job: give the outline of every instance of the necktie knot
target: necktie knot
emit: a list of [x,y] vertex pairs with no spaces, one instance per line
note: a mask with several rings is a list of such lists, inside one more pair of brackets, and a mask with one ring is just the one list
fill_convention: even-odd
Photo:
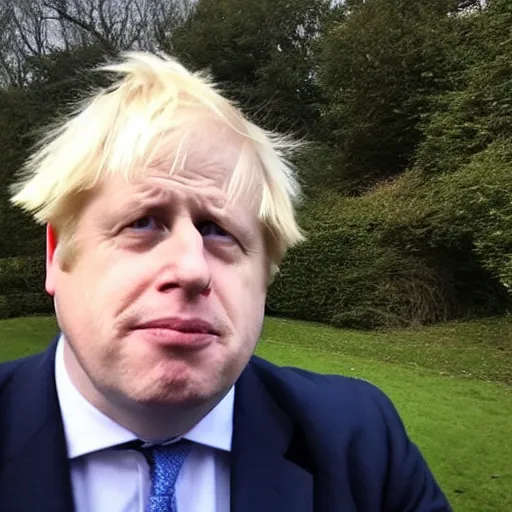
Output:
[[151,491],[148,505],[147,512],[177,512],[176,495],[176,483],[181,469],[186,458],[190,451],[191,443],[183,440],[181,441],[167,445],[157,445],[150,447],[141,449],[148,461],[150,467],[151,483]]

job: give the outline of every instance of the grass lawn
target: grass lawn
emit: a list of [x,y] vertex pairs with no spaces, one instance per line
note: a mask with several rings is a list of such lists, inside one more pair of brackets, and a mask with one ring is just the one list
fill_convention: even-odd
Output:
[[[280,319],[269,318],[266,322],[258,354],[280,365],[293,365],[320,372],[358,376],[375,383],[391,397],[398,409],[412,437],[421,449],[456,512],[512,512],[512,319],[492,319],[478,322],[454,323],[417,330],[406,330],[391,332],[365,332],[338,330],[324,326]],[[25,318],[0,322],[0,360],[11,359],[43,349],[57,330],[52,318]]]

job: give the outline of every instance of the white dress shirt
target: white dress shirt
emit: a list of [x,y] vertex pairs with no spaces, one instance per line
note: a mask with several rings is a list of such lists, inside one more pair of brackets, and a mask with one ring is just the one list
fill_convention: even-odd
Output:
[[[144,456],[135,450],[112,450],[108,448],[137,439],[135,435],[103,414],[88,402],[72,384],[64,364],[63,351],[65,340],[61,337],[57,348],[55,366],[56,387],[62,415],[71,470],[71,476],[76,512],[144,512],[149,495],[151,484],[148,465]],[[229,454],[231,449],[234,397],[234,386],[216,407],[183,437],[193,442],[191,451],[180,472],[176,486],[177,503],[179,512],[229,512],[230,482]]]

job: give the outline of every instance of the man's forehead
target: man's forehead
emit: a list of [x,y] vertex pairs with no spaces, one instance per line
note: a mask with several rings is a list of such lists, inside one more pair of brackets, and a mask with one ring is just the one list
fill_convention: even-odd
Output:
[[227,186],[231,172],[227,173],[222,170],[215,170],[215,172],[206,172],[207,168],[203,167],[198,169],[177,171],[173,174],[153,170],[130,181],[120,176],[112,176],[104,180],[94,195],[108,211],[120,210],[124,212],[145,206],[182,206],[197,210],[207,209],[228,215],[235,215],[257,219],[258,206],[254,194],[248,195],[247,191],[242,191],[237,195],[229,195]]
[[132,183],[129,192],[134,201],[154,201],[159,203],[168,204],[186,203],[195,208],[206,206],[218,210],[222,210],[236,205],[230,203],[228,195],[223,184],[223,179],[217,180],[209,175],[204,176],[201,172],[191,172],[185,170],[177,172],[170,176],[164,173],[154,172],[149,174],[141,180]]
[[145,162],[131,171],[127,176],[118,171],[109,172],[101,182],[98,193],[106,196],[117,197],[124,203],[131,198],[133,202],[154,200],[175,202],[178,195],[184,198],[202,200],[218,209],[243,205],[243,209],[252,213],[258,211],[258,199],[261,195],[255,176],[255,153],[249,140],[224,123],[217,121],[208,121],[182,130],[163,134],[155,143]]
[[240,170],[247,173],[251,172],[249,159],[245,158],[241,161],[242,153],[247,154],[249,144],[241,136],[232,130],[228,131],[223,129],[216,133],[217,126],[212,125],[201,130],[185,133],[178,137],[164,137],[158,144],[150,158],[144,175],[152,175],[156,173],[174,177],[179,180],[192,179],[214,183],[220,188],[224,188],[228,185],[235,170],[240,163],[248,167]]

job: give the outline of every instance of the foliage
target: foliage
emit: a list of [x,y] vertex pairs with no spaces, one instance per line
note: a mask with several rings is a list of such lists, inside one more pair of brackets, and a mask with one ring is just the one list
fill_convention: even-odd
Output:
[[96,75],[91,76],[83,73],[83,69],[93,67],[103,60],[105,54],[98,46],[72,51],[57,52],[52,55],[29,59],[28,65],[33,77],[31,86],[21,89],[13,88],[0,91],[0,177],[0,181],[5,185],[0,190],[0,231],[3,235],[0,239],[0,257],[41,254],[44,246],[44,231],[40,226],[36,226],[25,214],[11,207],[8,201],[8,186],[13,180],[43,130],[61,114],[67,112],[84,93],[106,79]]
[[459,21],[458,34],[453,52],[458,61],[465,64],[462,70],[456,69],[451,71],[451,76],[454,87],[435,99],[430,115],[426,116],[423,131],[426,137],[417,150],[416,169],[429,173],[453,172],[469,161],[472,156],[483,150],[493,141],[512,138],[512,39],[509,34],[512,24],[512,4],[507,0],[490,0],[485,10],[468,16]]
[[306,244],[292,252],[271,289],[269,299],[269,312],[329,323],[337,326],[363,328],[387,327],[427,322],[446,318],[446,295],[439,277],[418,258],[404,256],[391,247],[381,246],[371,237],[364,236],[357,237],[351,232],[340,230],[312,235]]
[[325,142],[319,141],[317,142],[306,142],[292,157],[292,162],[296,169],[303,195],[307,203],[312,198],[319,194],[323,194],[329,191],[342,191],[344,184],[341,176],[339,170],[342,165],[341,157],[335,147]]
[[490,144],[486,150],[474,156],[470,162],[455,172],[442,175],[431,184],[431,202],[436,205],[434,221],[443,225],[445,237],[453,239],[465,236],[471,239],[475,253],[489,273],[497,277],[505,288],[511,289],[512,285],[512,176],[510,167],[512,160],[512,139],[508,141],[498,141]]
[[47,315],[53,312],[53,304],[49,296],[42,292],[37,293],[25,293],[5,295],[0,295],[0,318],[5,318],[18,317],[26,315]]
[[[368,328],[423,324],[457,317],[496,314],[505,311],[509,300],[495,270],[482,262],[481,254],[473,249],[473,232],[468,229],[484,221],[482,215],[472,211],[471,220],[464,228],[455,225],[446,215],[457,210],[457,202],[452,201],[446,206],[448,191],[438,184],[426,183],[412,172],[382,185],[359,197],[344,197],[332,192],[319,193],[310,199],[301,213],[302,223],[307,230],[308,241],[290,252],[270,290],[267,310],[273,314],[331,323],[338,326]],[[467,198],[461,198],[463,205]]]
[[449,61],[448,52],[451,45],[451,29],[456,20],[446,15],[453,7],[453,2],[446,0],[426,1],[374,0],[366,2],[351,2],[346,5],[346,13],[342,20],[330,26],[320,46],[319,56],[320,60],[319,77],[328,102],[324,114],[332,142],[339,150],[343,163],[340,169],[348,186],[357,189],[365,189],[377,180],[395,175],[407,167],[421,137],[419,121],[428,108],[430,96],[444,88]]
[[35,254],[33,251],[41,247],[41,243],[33,243],[37,239],[42,240],[42,232],[40,227],[36,226],[27,216],[11,207],[8,201],[8,185],[26,157],[33,141],[32,132],[41,121],[42,117],[39,113],[43,108],[29,91],[13,89],[8,91],[0,91],[0,149],[0,181],[3,185],[0,189],[0,231],[2,235],[0,239],[0,257]]
[[41,251],[40,256],[0,258],[0,290],[5,294],[24,292],[40,292],[44,290],[45,264],[43,253]]
[[[267,308],[271,313],[366,328],[427,323],[453,318],[504,313],[511,306],[512,261],[511,212],[512,102],[512,4],[507,0],[348,0],[342,3],[325,0],[264,0],[256,3],[249,0],[177,0],[147,6],[156,25],[139,34],[142,42],[152,39],[195,69],[207,68],[224,90],[264,126],[304,136],[311,141],[294,160],[306,193],[299,220],[308,233],[309,241],[289,254],[271,289]],[[31,150],[37,135],[87,90],[108,82],[108,78],[82,72],[127,45],[104,45],[101,40],[116,42],[120,25],[110,35],[106,24],[100,37],[69,18],[78,13],[59,11],[59,25],[69,29],[69,43],[50,50],[46,41],[37,52],[18,63],[24,74],[19,86],[0,89],[0,181],[9,184]],[[0,281],[4,310],[23,312],[20,303],[37,303],[37,298],[14,298],[20,294],[42,292],[42,260],[31,268],[23,258],[44,254],[44,230],[8,204],[7,187],[0,188],[0,259]]]
[[0,259],[0,318],[7,318],[32,314],[50,314],[53,308],[51,300],[44,291],[44,278],[45,274],[44,259],[41,252],[41,257],[13,257]]
[[256,2],[249,0],[199,0],[194,11],[185,23],[174,31],[170,41],[169,50],[196,69],[208,69],[231,97],[252,113],[255,118],[274,129],[292,130],[299,133],[311,133],[316,121],[316,105],[320,100],[320,94],[314,79],[314,61],[313,46],[323,22],[329,11],[330,0],[263,0]]
[[345,198],[330,194],[322,194],[303,213],[308,234],[308,241],[290,252],[270,290],[268,308],[270,313],[330,323],[341,326],[372,328],[438,320],[446,308],[445,294],[441,293],[442,287],[435,274],[415,255],[408,255],[382,240],[384,228],[381,216],[370,201],[359,198]]
[[46,91],[51,88],[60,92],[58,99],[52,93],[51,98],[53,105],[64,100],[73,101],[76,95],[81,92],[88,85],[94,85],[91,79],[96,77],[99,84],[99,77],[91,74],[86,74],[82,71],[91,69],[104,62],[110,55],[101,45],[91,45],[91,46],[69,50],[63,50],[42,56],[29,58],[27,62],[27,67],[31,75],[31,84],[30,89],[38,91],[42,89]]
[[[511,179],[510,174],[512,140],[510,110],[511,89],[510,34],[512,7],[502,0],[489,1],[488,8],[445,17],[448,10],[461,8],[442,2],[405,4],[398,0],[347,3],[345,17],[330,28],[323,43],[321,77],[330,101],[326,115],[333,124],[333,146],[340,152],[309,152],[299,164],[303,176],[315,184],[307,188],[310,198],[301,218],[311,234],[309,242],[291,253],[270,292],[269,310],[274,313],[344,325],[367,327],[422,323],[451,318],[498,313],[508,309],[511,300],[506,291],[512,283]],[[361,181],[368,192],[352,198],[322,191],[322,181],[331,189],[344,187]],[[415,168],[390,181],[382,178],[404,169],[419,146]],[[325,175],[334,177],[336,170],[343,172],[341,179],[325,181]],[[350,182],[351,168],[358,175]],[[400,165],[399,153],[408,157]]]

